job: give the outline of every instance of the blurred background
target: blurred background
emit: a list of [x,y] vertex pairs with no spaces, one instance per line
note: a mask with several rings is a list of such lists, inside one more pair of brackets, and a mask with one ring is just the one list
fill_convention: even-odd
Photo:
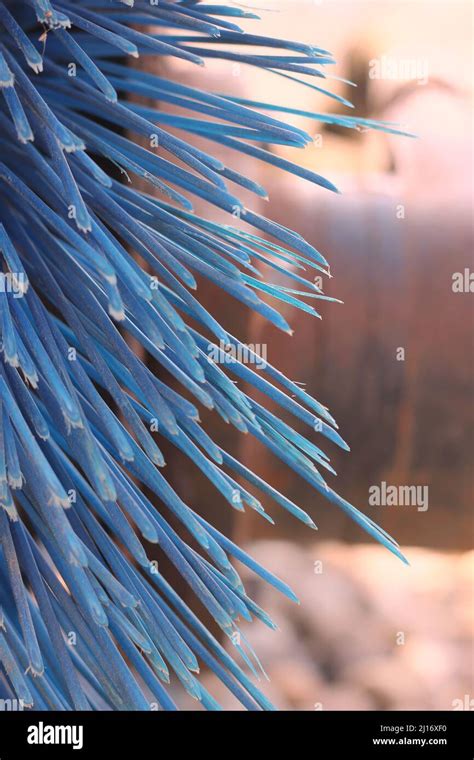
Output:
[[[295,118],[314,138],[314,144],[304,150],[270,148],[330,178],[343,192],[338,196],[259,162],[221,150],[220,157],[269,189],[269,202],[251,200],[253,208],[301,234],[328,258],[333,277],[324,290],[345,304],[322,304],[323,322],[291,309],[285,315],[296,333],[291,337],[281,334],[201,282],[199,293],[223,324],[244,341],[266,345],[268,360],[330,408],[352,452],[328,451],[339,478],[333,483],[340,493],[398,539],[412,566],[406,567],[380,547],[369,543],[360,529],[258,445],[210,416],[206,421],[216,439],[309,513],[320,528],[316,535],[264,499],[264,505],[276,522],[274,528],[256,515],[234,515],[200,475],[169,450],[167,474],[185,500],[235,538],[261,562],[289,583],[302,602],[298,607],[241,570],[250,593],[281,627],[274,634],[257,622],[244,629],[270,679],[259,684],[279,708],[302,710],[337,709],[474,709],[472,677],[473,589],[473,324],[472,191],[472,3],[459,0],[393,0],[250,0],[237,4],[259,13],[263,21],[246,24],[257,33],[311,42],[330,50],[338,61],[333,73],[356,83],[358,89],[335,79],[329,89],[353,102],[358,116],[396,121],[418,135],[417,139],[335,128],[310,119]],[[172,74],[185,82],[216,92],[289,105],[314,112],[349,113],[344,106],[304,86],[226,61],[210,61],[203,72],[177,63]],[[381,484],[414,487],[427,496],[422,505],[371,505],[368,490]],[[216,682],[209,686],[225,709],[237,706]],[[181,702],[184,708],[195,709],[196,703]],[[208,150],[216,145],[200,142]]]

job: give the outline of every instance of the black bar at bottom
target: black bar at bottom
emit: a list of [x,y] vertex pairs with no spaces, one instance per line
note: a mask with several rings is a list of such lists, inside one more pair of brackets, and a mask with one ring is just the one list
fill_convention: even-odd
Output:
[[0,760],[15,760],[23,756],[92,757],[99,753],[109,760],[109,753],[138,760],[142,756],[173,752],[209,754],[211,758],[239,753],[242,757],[257,750],[267,754],[275,748],[281,753],[294,748],[295,757],[326,758],[330,753],[376,757],[451,758],[455,760],[472,760],[474,753],[472,713],[467,711],[439,712],[434,711],[418,712],[293,712],[257,713],[229,712],[216,713],[194,712],[167,713],[161,712],[139,713],[79,713],[19,712],[0,712]]

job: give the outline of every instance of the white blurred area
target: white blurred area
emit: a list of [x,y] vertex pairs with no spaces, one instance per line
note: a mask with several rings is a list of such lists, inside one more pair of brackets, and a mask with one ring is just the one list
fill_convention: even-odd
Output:
[[[461,194],[463,190],[454,180],[465,180],[466,150],[472,158],[472,135],[473,5],[470,0],[254,0],[234,4],[261,16],[261,21],[238,21],[247,32],[313,43],[331,52],[338,64],[324,67],[328,82],[307,77],[305,81],[322,86],[349,99],[356,92],[336,79],[350,77],[350,60],[356,57],[359,67],[366,67],[370,102],[375,109],[375,118],[397,121],[420,138],[416,142],[395,138],[393,142],[403,164],[403,173],[408,181],[417,178],[427,193],[447,192],[435,182],[448,175],[453,178],[453,190]],[[322,94],[278,76],[223,60],[208,60],[205,72],[195,72],[185,61],[173,64],[180,76],[200,84],[206,83],[214,92],[235,93],[257,100],[282,104],[311,111],[353,115],[353,111]],[[370,132],[362,145],[347,145],[339,138],[325,136],[324,147],[310,147],[302,151],[277,147],[272,149],[330,176],[337,184],[338,175],[373,173],[384,169],[386,137]],[[397,62],[412,61],[427,72],[428,82],[420,84],[408,78],[369,79],[370,62],[379,59]],[[319,132],[318,122],[285,114],[285,119],[307,129],[312,136]],[[259,165],[260,172],[273,174],[273,170]],[[264,51],[255,47],[255,54]]]
[[[472,575],[474,553],[443,553],[412,547],[405,548],[411,567],[403,566],[384,549],[373,545],[348,546],[337,542],[323,542],[304,547],[285,541],[260,541],[246,548],[262,564],[289,584],[300,600],[299,605],[289,601],[266,584],[243,571],[244,584],[254,600],[269,613],[280,629],[273,632],[259,622],[243,625],[244,635],[259,657],[269,679],[262,677],[258,685],[279,710],[445,710],[474,709],[472,682],[472,645],[474,617]],[[214,676],[204,675],[204,682],[225,710],[242,709]],[[193,700],[186,700],[185,708],[196,709]]]
[[[366,204],[375,208],[378,199],[384,197],[394,204],[401,202],[429,216],[445,215],[453,227],[446,236],[469,235],[465,228],[472,216],[473,116],[472,81],[474,3],[470,0],[250,0],[241,2],[236,0],[234,4],[260,16],[261,20],[238,20],[246,32],[312,43],[331,52],[337,63],[323,67],[328,81],[303,76],[299,78],[353,101],[358,106],[354,111],[318,92],[280,76],[225,60],[207,60],[205,70],[182,61],[173,61],[174,75],[186,83],[218,92],[315,112],[365,116],[393,122],[417,136],[417,140],[370,131],[355,134],[350,130],[329,131],[319,121],[286,114],[281,117],[307,130],[316,141],[302,150],[273,144],[269,149],[330,179],[344,193],[343,199],[295,178],[265,163],[230,151],[208,140],[197,140],[201,147],[221,157],[231,167],[249,175],[268,190],[270,205],[232,185],[232,189],[257,212],[267,215],[290,227],[295,223],[289,197],[308,220],[348,214],[343,205]],[[372,62],[383,60],[401,64],[408,61],[427,74],[427,81],[419,84],[416,79],[370,78]],[[196,211],[214,215],[217,220],[228,221],[225,214],[197,201]],[[358,89],[345,84],[338,79],[354,79],[356,73]],[[312,238],[306,226],[302,231],[317,248],[320,241]],[[251,52],[268,54],[269,48],[256,48]],[[357,93],[364,89],[363,103]]]

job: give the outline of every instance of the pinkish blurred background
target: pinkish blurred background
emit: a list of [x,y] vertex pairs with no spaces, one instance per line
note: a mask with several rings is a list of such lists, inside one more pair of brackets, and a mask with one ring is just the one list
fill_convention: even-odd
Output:
[[[353,452],[328,451],[338,472],[337,489],[399,540],[412,565],[408,568],[374,544],[345,517],[251,441],[215,424],[215,436],[312,515],[320,530],[316,535],[265,502],[277,524],[273,528],[255,516],[230,516],[212,488],[176,459],[167,468],[183,497],[248,546],[255,557],[289,583],[301,599],[300,607],[286,602],[253,578],[246,579],[250,591],[281,627],[275,634],[255,623],[246,632],[271,680],[260,684],[278,707],[290,709],[474,709],[472,671],[473,595],[472,511],[473,483],[473,292],[453,292],[453,277],[474,269],[472,257],[472,3],[463,1],[251,0],[237,4],[257,11],[264,21],[247,23],[254,32],[312,42],[330,50],[339,62],[333,73],[356,82],[357,90],[335,80],[329,89],[355,102],[358,116],[393,120],[419,135],[418,140],[328,128],[313,120],[296,119],[316,140],[306,151],[272,148],[330,178],[344,193],[340,197],[265,165],[222,151],[227,163],[245,171],[269,190],[270,203],[252,201],[252,207],[302,234],[330,260],[333,278],[325,290],[345,303],[322,305],[322,323],[294,310],[284,314],[296,332],[291,339],[237,308],[229,315],[229,304],[203,283],[200,296],[218,309],[222,323],[250,343],[266,343],[269,360],[331,408]],[[224,61],[211,61],[204,73],[179,64],[174,73],[188,83],[267,102],[281,102],[310,111],[348,113],[346,108],[307,88]],[[426,504],[379,506],[369,504],[369,489],[384,482],[396,486],[419,486],[427,496]],[[236,707],[214,682],[211,690],[226,708]]]

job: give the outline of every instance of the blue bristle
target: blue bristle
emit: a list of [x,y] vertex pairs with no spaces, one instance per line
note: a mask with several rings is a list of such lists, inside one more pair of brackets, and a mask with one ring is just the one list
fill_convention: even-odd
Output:
[[[201,406],[258,440],[316,492],[342,510],[404,562],[396,541],[330,487],[321,473],[336,475],[325,452],[311,439],[314,432],[348,450],[328,409],[269,363],[252,369],[258,356],[228,332],[198,300],[197,283],[202,277],[283,331],[292,329],[276,307],[280,302],[318,317],[313,301],[336,301],[304,276],[307,269],[329,274],[326,257],[296,233],[246,208],[234,188],[267,197],[262,185],[185,139],[192,134],[309,181],[321,190],[339,191],[330,180],[273,153],[259,144],[304,147],[312,141],[305,131],[282,120],[285,113],[351,129],[366,128],[407,135],[394,124],[349,116],[308,112],[296,107],[214,94],[127,65],[116,56],[172,56],[196,65],[217,57],[295,80],[348,106],[347,100],[297,75],[331,81],[325,69],[335,61],[329,52],[318,46],[247,33],[231,20],[259,18],[232,3],[109,1],[0,1],[0,273],[3,286],[0,296],[0,697],[13,695],[34,710],[177,710],[169,691],[171,677],[208,711],[222,708],[200,682],[199,670],[208,667],[247,710],[274,709],[254,683],[263,669],[237,625],[255,618],[273,630],[277,625],[247,593],[232,560],[236,560],[295,602],[293,591],[187,505],[167,480],[162,444],[172,445],[214,485],[215,500],[240,512],[248,506],[272,524],[273,518],[251,489],[255,488],[314,530],[313,518],[214,441],[199,420]],[[142,538],[172,563],[200,604],[235,645],[226,650],[180,597],[145,550]],[[228,224],[214,222],[192,212],[196,198],[228,213]],[[264,280],[261,263],[288,277],[289,286]],[[274,409],[287,411],[311,430],[307,439]],[[160,109],[127,100],[130,95],[160,101]],[[166,370],[165,378],[152,375],[146,356]],[[111,165],[123,172],[123,184],[107,170]],[[247,223],[245,230],[233,224],[236,215]],[[65,643],[72,631],[76,646]],[[141,345],[140,357],[129,339]]]

